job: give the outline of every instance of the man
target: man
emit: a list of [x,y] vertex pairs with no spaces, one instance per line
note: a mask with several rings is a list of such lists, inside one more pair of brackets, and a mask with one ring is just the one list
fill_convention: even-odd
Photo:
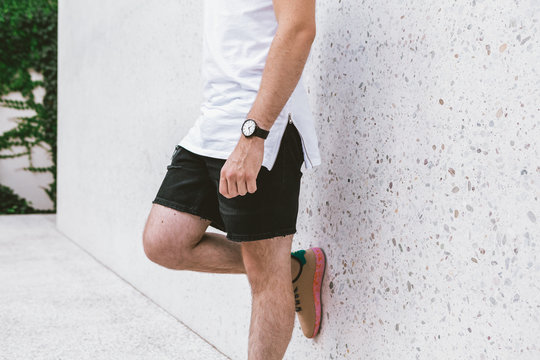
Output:
[[[175,148],[167,173],[153,203],[143,234],[144,251],[150,260],[171,269],[221,273],[246,273],[251,287],[252,307],[248,352],[248,359],[282,359],[290,341],[296,311],[305,336],[314,337],[320,331],[321,313],[320,293],[325,267],[325,257],[321,248],[312,248],[291,253],[292,238],[296,230],[302,163],[307,169],[321,164],[316,134],[301,77],[315,34],[315,0],[204,0],[203,71],[204,84],[201,114],[191,129]],[[226,232],[227,236],[205,231],[209,225]]]

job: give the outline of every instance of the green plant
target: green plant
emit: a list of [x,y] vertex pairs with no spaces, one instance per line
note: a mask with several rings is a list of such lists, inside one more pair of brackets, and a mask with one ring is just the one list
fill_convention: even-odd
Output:
[[17,195],[8,187],[0,185],[0,214],[28,214],[37,212],[25,199],[21,198]]
[[[36,115],[16,118],[16,126],[0,135],[0,150],[10,151],[12,153],[0,155],[0,159],[27,156],[31,165],[23,169],[33,172],[50,172],[53,176],[53,182],[44,190],[53,202],[56,211],[57,113],[57,0],[1,0],[0,8],[0,106],[23,110],[33,110]],[[35,167],[32,162],[31,149],[36,146],[44,147],[49,153],[53,164],[48,167]],[[45,95],[42,103],[36,103],[32,90],[39,86],[45,88]],[[24,97],[23,101],[7,100],[4,95],[17,91]],[[31,69],[43,75],[43,81],[33,81],[30,74]],[[25,150],[16,152],[15,147]]]

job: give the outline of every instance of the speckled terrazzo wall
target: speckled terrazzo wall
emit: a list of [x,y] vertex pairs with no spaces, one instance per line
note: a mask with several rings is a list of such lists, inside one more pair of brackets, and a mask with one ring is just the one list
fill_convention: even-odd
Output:
[[318,36],[306,70],[313,108],[318,117],[318,130],[323,153],[323,165],[303,179],[300,224],[298,244],[324,246],[331,261],[325,284],[324,331],[316,342],[304,340],[293,345],[291,352],[305,358],[314,351],[324,351],[326,359],[540,359],[540,262],[538,244],[540,237],[540,27],[540,1],[463,1],[441,2],[419,1],[319,1],[318,6]]
[[[317,127],[323,164],[303,173],[298,230],[294,247],[323,246],[330,261],[324,283],[324,316],[321,334],[314,341],[303,338],[297,321],[286,359],[540,359],[540,260],[537,246],[540,234],[540,110],[539,39],[540,3],[536,1],[335,1],[317,1],[318,33],[304,74]],[[158,268],[145,259],[139,239],[147,213],[175,144],[185,133],[197,115],[197,71],[200,65],[201,7],[200,1],[93,1],[60,1],[59,150],[59,228],[97,258],[234,359],[245,359],[249,313],[249,289],[244,277],[176,272]]]

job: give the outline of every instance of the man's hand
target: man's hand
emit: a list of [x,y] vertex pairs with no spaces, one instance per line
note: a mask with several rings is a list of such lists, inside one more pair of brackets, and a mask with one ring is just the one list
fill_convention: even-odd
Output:
[[[311,45],[315,37],[315,0],[272,0],[278,24],[278,28],[269,50],[262,75],[260,87],[253,105],[246,117],[256,119],[259,126],[266,130],[270,130],[296,86],[301,75],[310,51]],[[256,179],[262,164],[264,153],[264,139],[254,136],[247,138],[242,134],[239,142],[221,169],[219,187],[219,191],[223,196],[230,198],[240,195],[244,195],[248,192],[252,193],[256,191]]]
[[228,199],[240,195],[244,195],[248,192],[253,193],[257,190],[256,180],[263,161],[264,153],[264,139],[254,136],[248,138],[242,135],[235,148],[224,164],[220,173],[219,192]]

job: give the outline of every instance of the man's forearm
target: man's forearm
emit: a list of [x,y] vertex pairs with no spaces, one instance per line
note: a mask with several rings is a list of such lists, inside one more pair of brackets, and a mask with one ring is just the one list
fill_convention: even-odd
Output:
[[281,29],[278,27],[268,53],[262,76],[260,87],[254,103],[247,116],[256,120],[259,126],[264,129],[269,130],[282,110],[296,86],[300,78],[310,51],[313,40],[315,36],[315,30],[311,28],[299,29]]

